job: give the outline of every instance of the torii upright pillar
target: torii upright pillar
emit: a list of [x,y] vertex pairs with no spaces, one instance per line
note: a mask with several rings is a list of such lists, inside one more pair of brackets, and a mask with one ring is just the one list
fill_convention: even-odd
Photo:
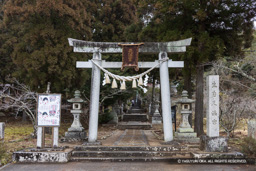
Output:
[[[101,83],[100,82],[100,70],[97,66],[93,65],[92,68],[91,87],[90,102],[91,100],[90,106],[89,123],[89,127],[88,134],[89,132],[88,142],[94,142],[97,140],[98,128],[98,121],[99,105],[100,87]],[[97,64],[101,65],[101,53],[99,53],[95,52],[94,54],[93,52],[93,58]]]
[[[172,124],[171,107],[170,88],[169,81],[169,77],[168,64],[167,60],[160,65],[160,78],[161,94],[161,98],[162,104],[161,102],[162,108],[163,126],[164,136],[164,140],[165,142],[172,141],[173,139],[173,129]],[[162,60],[168,57],[166,52],[160,52],[159,55],[159,60]]]
[[[167,142],[173,140],[173,133],[171,111],[170,84],[169,86],[169,73],[168,68],[184,68],[184,61],[175,61],[169,60],[161,63],[160,66],[160,76],[161,90],[162,112],[163,119],[164,141]],[[69,43],[73,48],[74,52],[93,53],[93,58],[95,62],[99,65],[104,68],[121,68],[122,64],[121,62],[107,62],[101,59],[101,53],[122,53],[122,48],[119,47],[118,44],[125,44],[122,42],[91,42],[78,40],[69,38]],[[77,61],[76,68],[92,68],[92,77],[91,90],[90,101],[91,99],[90,107],[89,130],[88,140],[91,144],[97,141],[98,127],[99,98],[100,90],[100,69],[96,66],[89,60],[89,62]],[[139,68],[150,68],[154,66],[162,60],[168,58],[167,53],[180,53],[186,51],[186,46],[189,46],[191,43],[191,38],[183,40],[170,42],[145,42],[143,46],[139,48],[139,53],[158,53],[159,57],[159,61],[151,62],[138,62]],[[124,43],[127,44],[134,44],[132,43]]]

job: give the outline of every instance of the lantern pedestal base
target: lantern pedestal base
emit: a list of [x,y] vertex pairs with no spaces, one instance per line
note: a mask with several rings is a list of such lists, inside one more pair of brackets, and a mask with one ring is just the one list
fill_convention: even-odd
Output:
[[72,127],[68,128],[68,132],[65,133],[72,132],[83,132],[84,130],[85,129],[81,126],[76,126],[78,127]]
[[196,134],[192,128],[179,128],[177,133],[176,131],[175,134],[175,140],[182,143],[198,143],[200,142],[200,138],[197,138],[197,132]]
[[177,139],[180,138],[196,138],[197,137],[197,133],[193,132],[175,132],[175,136]]
[[152,117],[152,124],[156,124],[154,125],[158,124],[162,124],[162,117]]
[[70,131],[66,132],[65,133],[65,137],[61,138],[61,141],[64,142],[70,142],[79,141],[83,141],[87,140],[86,132]]
[[197,137],[197,133],[195,133],[193,129],[188,127],[186,128],[178,128],[178,130],[179,131],[175,132],[175,139],[178,140],[190,143],[199,143],[200,139],[198,138]]
[[178,128],[177,132],[182,133],[193,133],[195,131],[191,128]]

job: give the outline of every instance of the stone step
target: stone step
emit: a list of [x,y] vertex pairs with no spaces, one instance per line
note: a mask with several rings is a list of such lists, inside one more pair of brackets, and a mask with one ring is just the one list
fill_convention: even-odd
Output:
[[[102,161],[119,162],[152,162],[156,161],[155,162],[159,161],[163,162],[176,163],[177,165],[178,160],[182,158],[184,158],[182,157],[148,157],[71,157],[70,161],[76,162],[79,161],[84,161],[97,162]],[[183,157],[185,158],[187,158],[187,157]],[[159,169],[161,170],[160,167]]]
[[122,130],[129,129],[140,129],[147,130],[152,128],[152,124],[148,122],[141,122],[132,121],[128,122],[119,122],[117,128],[118,129]]
[[139,121],[144,122],[148,121],[148,115],[146,114],[141,114],[138,113],[134,114],[124,114],[123,117],[123,121],[127,122],[130,121]]
[[184,152],[178,151],[180,152],[172,152],[154,151],[155,152],[149,151],[73,151],[72,153],[72,157],[177,157],[191,157],[191,154],[192,153],[183,151]]
[[179,145],[181,146],[110,146],[76,146],[74,149],[74,151],[143,151],[160,152],[168,152],[185,151],[194,151],[199,150],[199,145],[189,145],[185,146]]
[[132,109],[128,110],[128,113],[144,113],[146,111],[143,109]]

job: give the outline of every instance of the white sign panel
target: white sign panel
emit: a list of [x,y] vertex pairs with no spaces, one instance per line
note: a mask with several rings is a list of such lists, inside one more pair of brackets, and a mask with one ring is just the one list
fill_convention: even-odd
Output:
[[48,127],[60,126],[61,107],[61,94],[40,94],[38,95],[37,111],[37,116],[38,126],[50,126]]
[[217,75],[211,75],[207,77],[207,90],[208,88],[207,95],[208,95],[207,100],[208,98],[207,107],[207,135],[210,137],[215,137],[219,136],[219,76]]

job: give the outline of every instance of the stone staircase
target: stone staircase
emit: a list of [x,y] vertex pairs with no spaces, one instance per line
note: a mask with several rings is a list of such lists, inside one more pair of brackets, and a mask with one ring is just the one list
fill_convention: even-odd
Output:
[[191,158],[192,156],[192,152],[198,150],[198,146],[194,145],[189,147],[187,146],[171,147],[173,146],[151,147],[153,146],[135,147],[136,146],[130,147],[126,147],[118,146],[114,147],[98,146],[81,146],[75,147],[74,151],[71,154],[71,161],[127,161],[165,161],[176,160],[182,158]]
[[146,110],[135,107],[133,107],[129,110],[128,111],[129,114],[136,113],[144,113],[145,111]]
[[151,123],[147,122],[149,121],[149,119],[148,115],[143,112],[145,112],[144,110],[139,108],[133,107],[133,108],[129,110],[127,114],[123,114],[122,119],[122,121],[118,123],[118,124],[117,128],[122,130],[129,129],[151,129],[152,126]]
[[125,122],[134,121],[147,122],[149,119],[147,114],[140,114],[137,113],[133,114],[124,114],[123,117],[123,121]]

